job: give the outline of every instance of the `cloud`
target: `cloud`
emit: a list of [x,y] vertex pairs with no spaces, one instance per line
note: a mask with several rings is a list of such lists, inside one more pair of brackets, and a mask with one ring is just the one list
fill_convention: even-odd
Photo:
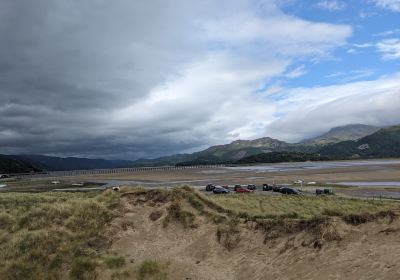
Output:
[[398,29],[393,29],[381,32],[374,34],[372,35],[374,36],[378,36],[382,37],[396,35],[396,34],[400,34],[400,28]]
[[334,11],[343,10],[346,6],[347,5],[343,2],[331,0],[324,0],[317,3],[318,7],[322,8],[322,9]]
[[398,112],[400,105],[400,73],[386,77],[382,77],[376,80],[370,81],[363,81],[323,87],[305,88],[300,88],[288,90],[287,97],[279,102],[280,112],[283,116],[270,124],[266,127],[266,134],[281,139],[285,139],[289,141],[296,141],[315,136],[328,130],[333,127],[353,123],[358,123],[374,125],[391,125],[398,124],[400,120]]
[[382,8],[391,10],[395,12],[400,12],[400,0],[373,0],[377,6],[381,7]]
[[371,69],[361,69],[357,70],[354,70],[346,72],[338,72],[325,76],[325,77],[329,79],[333,79],[335,82],[344,83],[345,83],[366,78],[370,77],[375,74],[375,71]]
[[400,59],[400,39],[388,39],[381,41],[376,45],[379,52],[382,53],[384,59],[389,60],[391,60]]
[[286,77],[291,78],[297,78],[306,74],[307,72],[306,68],[305,70],[305,65],[300,65],[300,66],[292,70],[287,73],[286,72]]
[[[121,158],[154,157],[198,148],[235,139],[263,136],[266,126],[277,119],[280,107],[266,97],[267,93],[257,91],[282,76],[302,59],[311,59],[328,55],[338,47],[345,45],[352,32],[351,26],[309,21],[285,14],[271,0],[258,5],[248,1],[195,1],[177,0],[172,3],[160,0],[144,1],[123,0],[115,2],[96,0],[91,1],[8,0],[0,2],[0,132],[1,153],[38,153],[58,155]],[[299,75],[305,69],[298,69],[290,75]]]

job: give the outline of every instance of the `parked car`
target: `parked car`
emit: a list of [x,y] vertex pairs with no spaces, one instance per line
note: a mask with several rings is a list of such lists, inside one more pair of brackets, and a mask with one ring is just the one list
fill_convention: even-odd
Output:
[[304,182],[301,180],[298,180],[294,181],[294,184],[301,184]]
[[324,194],[330,195],[334,194],[332,189],[324,189],[323,192],[324,190]]
[[222,188],[229,190],[229,186],[227,185],[222,185]]
[[332,195],[334,194],[333,190],[329,189],[316,189],[315,193],[317,194],[315,195]]
[[283,194],[289,194],[296,195],[300,195],[300,193],[297,189],[289,187],[282,187],[281,189],[280,187],[280,192]]
[[5,174],[0,174],[0,179],[5,179],[10,178],[10,176]]
[[281,186],[275,185],[272,186],[272,191],[275,192],[280,192]]
[[263,189],[261,190],[266,191],[272,191],[274,186],[275,185],[267,184],[263,184]]
[[217,186],[219,187],[216,187],[212,190],[214,194],[225,194],[229,193],[229,190],[223,187]]
[[248,186],[247,184],[247,189],[252,190],[256,190],[257,188],[258,187],[254,184],[249,184]]
[[215,187],[216,186],[212,184],[208,184],[206,187],[206,191],[213,191],[213,190]]
[[237,184],[234,188],[234,191],[237,193],[250,193],[254,192],[254,190],[250,190],[245,187],[238,185]]

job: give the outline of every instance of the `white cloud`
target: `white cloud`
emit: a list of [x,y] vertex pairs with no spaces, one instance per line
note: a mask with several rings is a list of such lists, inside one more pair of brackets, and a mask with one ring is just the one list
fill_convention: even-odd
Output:
[[382,37],[396,35],[396,34],[400,34],[400,27],[399,29],[394,29],[385,31],[378,33],[372,35],[374,36],[378,36]]
[[334,81],[334,82],[345,83],[365,78],[370,77],[375,74],[375,71],[371,69],[361,69],[357,70],[354,70],[346,72],[338,72],[325,76],[326,78],[335,80]]
[[391,125],[400,123],[400,117],[398,113],[400,106],[400,73],[395,75],[387,77],[383,77],[372,81],[363,81],[331,86],[310,88],[300,88],[288,90],[286,99],[280,101],[276,105],[283,117],[267,126],[265,134],[290,141],[296,141],[313,136],[328,130],[333,127],[353,123],[360,123],[374,125]]
[[247,13],[242,13],[228,17],[208,22],[205,26],[209,39],[218,42],[229,47],[234,46],[239,46],[243,48],[256,45],[260,46],[264,52],[271,51],[275,54],[295,56],[294,55],[324,54],[334,48],[345,44],[347,38],[352,35],[352,28],[348,25],[342,25],[307,21],[280,13],[271,14],[263,18]]
[[287,73],[286,74],[285,76],[289,78],[297,78],[306,74],[307,72],[306,68],[305,70],[305,65],[302,65],[292,70]]
[[320,8],[333,11],[341,10],[345,8],[346,6],[346,4],[344,2],[331,0],[324,0],[317,3],[317,4]]
[[400,0],[373,0],[378,7],[379,5],[379,7],[391,10],[395,12],[400,12]]
[[400,39],[388,39],[380,42],[376,44],[378,51],[382,53],[384,59],[389,60],[391,60],[400,59]]

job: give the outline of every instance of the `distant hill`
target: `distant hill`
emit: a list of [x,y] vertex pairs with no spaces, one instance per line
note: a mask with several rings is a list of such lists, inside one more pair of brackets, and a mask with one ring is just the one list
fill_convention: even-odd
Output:
[[320,154],[324,156],[328,156],[332,158],[340,159],[357,158],[375,158],[396,157],[400,157],[400,125],[382,129],[372,134],[355,141],[346,141],[326,146],[320,149]]
[[115,160],[93,159],[70,157],[64,158],[60,157],[56,157],[39,155],[14,155],[8,157],[28,163],[38,169],[50,171],[65,171],[69,170],[92,169],[104,169],[111,168],[128,167],[133,163],[131,161],[121,160]]
[[27,173],[35,171],[40,171],[40,170],[29,163],[22,160],[15,159],[6,155],[0,155],[0,174],[7,173]]
[[373,126],[361,124],[351,124],[349,125],[341,126],[333,128],[329,131],[317,137],[299,142],[303,145],[326,145],[339,142],[352,140],[353,141],[372,134],[379,130],[381,128]]
[[141,160],[135,161],[134,165],[197,165],[216,164],[239,161],[244,158],[250,157],[254,155],[261,155],[265,158],[265,154],[275,152],[284,152],[310,154],[317,154],[321,148],[328,145],[348,140],[356,140],[379,130],[378,127],[360,124],[352,124],[333,128],[328,132],[320,136],[294,144],[267,137],[251,140],[238,140],[234,141],[229,144],[213,146],[205,150],[190,154],[181,154],[149,160]]
[[126,167],[143,166],[186,165],[199,165],[229,163],[241,163],[274,162],[331,159],[340,159],[386,157],[400,157],[400,126],[396,126],[379,130],[377,127],[359,124],[354,124],[334,128],[321,136],[294,144],[267,137],[251,140],[236,140],[229,144],[212,146],[204,150],[190,154],[178,154],[152,159],[140,159],[136,161],[93,159],[70,157],[66,158],[36,155],[17,155],[0,158],[0,165],[3,169],[3,174],[8,170],[15,170],[9,172],[29,172],[33,170],[59,171],[85,169],[102,169]]

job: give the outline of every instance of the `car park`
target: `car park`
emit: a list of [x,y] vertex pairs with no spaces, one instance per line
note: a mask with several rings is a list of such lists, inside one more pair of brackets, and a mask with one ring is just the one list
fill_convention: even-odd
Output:
[[212,184],[208,184],[206,187],[206,191],[210,191],[209,192],[213,191],[213,190],[215,187],[216,186]]
[[214,194],[226,194],[230,192],[228,189],[218,186],[216,187],[212,190]]
[[258,187],[254,184],[249,184],[248,186],[247,184],[247,189],[250,190],[256,190],[257,188]]

